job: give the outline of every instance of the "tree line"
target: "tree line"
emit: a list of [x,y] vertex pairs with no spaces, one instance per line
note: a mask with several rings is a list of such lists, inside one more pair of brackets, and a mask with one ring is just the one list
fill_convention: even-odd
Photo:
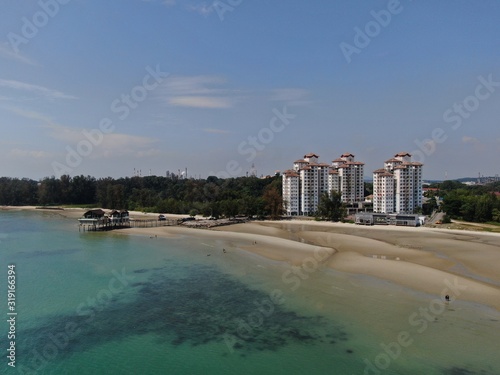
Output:
[[[211,176],[206,179],[183,179],[172,177],[149,176],[145,177],[128,177],[115,179],[110,177],[97,179],[91,176],[73,176],[64,175],[59,178],[47,177],[39,181],[6,177],[0,177],[0,205],[9,205],[13,206],[28,205],[41,206],[70,205],[135,210],[139,211],[184,214],[192,213],[216,217],[233,217],[239,215],[279,218],[283,212],[281,175],[263,179],[255,177],[242,177],[223,179]],[[450,217],[454,219],[476,222],[500,222],[500,201],[494,192],[500,191],[500,182],[483,185],[466,185],[456,181],[443,181],[429,186],[438,189],[425,194],[429,199],[423,208],[423,213],[429,214],[436,209],[443,211]],[[316,216],[323,219],[336,221],[345,218],[345,208],[337,194],[332,193],[322,195]],[[440,206],[435,199],[440,197]]]
[[475,222],[500,222],[500,200],[495,193],[500,191],[500,182],[498,182],[482,185],[475,185],[469,186],[456,181],[445,181],[441,183],[430,186],[439,189],[428,196],[437,196],[442,198],[440,209],[453,219]]
[[0,205],[33,205],[40,206],[73,205],[133,210],[139,211],[184,214],[193,213],[216,217],[233,217],[237,215],[279,217],[283,212],[281,175],[263,179],[255,177],[242,177],[223,179],[211,176],[206,179],[185,179],[155,176],[141,177],[128,177],[115,179],[110,177],[97,179],[91,176],[73,176],[64,175],[59,178],[47,177],[39,181],[4,177],[0,178]]

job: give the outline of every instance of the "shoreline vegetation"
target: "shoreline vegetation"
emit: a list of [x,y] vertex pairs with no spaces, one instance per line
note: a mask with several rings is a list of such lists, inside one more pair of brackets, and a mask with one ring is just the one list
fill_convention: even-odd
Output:
[[[218,227],[211,229],[189,228],[183,225],[166,227],[130,228],[114,230],[113,233],[161,238],[189,236],[213,243],[213,252],[226,250],[230,252],[245,251],[272,260],[299,266],[318,249],[328,250],[331,255],[323,262],[324,266],[339,271],[370,276],[408,288],[429,294],[435,298],[442,298],[441,293],[445,286],[453,286],[458,299],[492,307],[500,311],[500,279],[497,268],[500,263],[500,234],[480,231],[422,227],[360,226],[344,223],[336,223],[294,219],[282,221],[254,221]],[[0,210],[19,211],[23,210],[49,212],[76,220],[87,210],[80,208],[20,206],[3,206]],[[154,218],[158,214],[130,211],[131,218]],[[183,218],[187,215],[167,215],[168,218]]]

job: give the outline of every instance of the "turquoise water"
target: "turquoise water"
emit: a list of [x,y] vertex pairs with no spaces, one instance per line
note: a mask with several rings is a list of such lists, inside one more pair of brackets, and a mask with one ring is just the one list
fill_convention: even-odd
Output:
[[[5,355],[0,364],[0,374],[354,374],[438,374],[447,375],[500,374],[500,365],[497,353],[500,316],[497,312],[481,306],[460,302],[435,317],[424,330],[410,324],[408,318],[421,307],[428,306],[433,297],[370,278],[340,273],[321,268],[315,269],[298,282],[285,278],[289,265],[263,259],[217,241],[204,241],[187,237],[164,239],[106,233],[79,233],[75,221],[52,214],[17,212],[0,212],[0,279],[7,280],[7,264],[16,264],[16,368],[9,367]],[[8,324],[4,318],[0,328],[0,343],[4,354],[9,347],[7,338]],[[1,313],[7,316],[7,284],[1,282]],[[406,332],[404,347],[396,343],[401,332]]]

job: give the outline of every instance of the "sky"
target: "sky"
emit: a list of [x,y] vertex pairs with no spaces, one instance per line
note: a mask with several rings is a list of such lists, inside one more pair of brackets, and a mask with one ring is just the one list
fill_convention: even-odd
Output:
[[399,151],[411,152],[414,160],[424,163],[423,178],[431,180],[500,174],[500,2],[492,0],[477,1],[451,0],[327,1],[201,0],[57,0],[21,1],[2,0],[0,23],[0,176],[39,178],[64,174],[121,177],[184,171],[191,177],[237,177],[255,171],[260,176],[292,168],[294,161],[313,151],[326,164],[348,151],[365,164],[365,178],[370,179],[373,171]]

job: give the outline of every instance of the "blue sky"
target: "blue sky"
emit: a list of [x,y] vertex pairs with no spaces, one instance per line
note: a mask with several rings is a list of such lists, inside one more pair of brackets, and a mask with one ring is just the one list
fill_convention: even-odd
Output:
[[258,175],[291,168],[293,161],[312,151],[318,154],[326,163],[349,151],[365,164],[365,178],[397,152],[408,151],[425,164],[424,179],[500,174],[500,2],[492,1],[340,1],[186,0],[43,0],[6,3],[0,15],[0,176],[39,178],[60,174],[122,177],[134,175],[134,168],[146,175],[188,169],[188,175],[242,176],[255,165]]

